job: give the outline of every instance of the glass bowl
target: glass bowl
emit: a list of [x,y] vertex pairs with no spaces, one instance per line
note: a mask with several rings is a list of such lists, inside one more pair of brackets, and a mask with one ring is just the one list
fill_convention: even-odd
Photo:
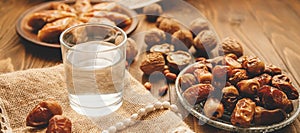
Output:
[[[191,114],[196,117],[203,122],[217,128],[226,130],[234,132],[271,132],[282,128],[292,123],[297,117],[300,111],[299,105],[300,103],[299,97],[297,100],[292,100],[293,106],[294,106],[294,110],[290,113],[288,114],[286,119],[285,120],[275,124],[262,126],[252,125],[249,127],[245,128],[233,125],[228,121],[222,119],[218,119],[214,120],[197,111],[193,106],[189,104],[187,100],[182,96],[183,92],[180,86],[179,80],[182,75],[186,73],[187,70],[197,64],[197,62],[188,66],[181,71],[178,76],[175,83],[175,87],[178,98],[180,102],[187,111]],[[228,115],[227,118],[230,118],[230,115],[224,113],[224,115]],[[201,106],[200,104],[200,110],[203,109],[203,105]],[[297,87],[298,89],[298,86],[294,86]]]

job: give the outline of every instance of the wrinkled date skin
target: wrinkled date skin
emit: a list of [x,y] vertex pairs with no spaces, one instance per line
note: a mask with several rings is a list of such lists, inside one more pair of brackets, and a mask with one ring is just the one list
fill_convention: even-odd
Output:
[[218,99],[214,98],[208,98],[205,103],[204,106],[203,111],[206,116],[212,119],[217,119],[222,117],[224,112],[224,107],[223,105]]
[[208,67],[206,66],[207,65],[201,62],[198,63],[194,65],[188,69],[187,68],[186,73],[192,73],[193,74],[195,70],[199,69],[203,69],[207,71],[209,71]]
[[233,69],[237,69],[242,68],[242,66],[239,62],[232,58],[228,56],[226,56],[224,57],[225,63],[226,65],[232,67]]
[[198,83],[194,75],[190,73],[186,73],[182,75],[179,79],[180,86],[183,91],[184,91],[189,87]]
[[273,86],[279,89],[285,93],[288,97],[288,98],[293,100],[298,98],[299,96],[299,94],[296,88],[293,86],[292,85],[290,80],[286,75],[282,74],[281,75],[277,75],[273,76],[272,81],[272,86]]
[[232,112],[235,107],[236,104],[238,100],[239,94],[238,90],[233,86],[227,86],[229,87],[224,87],[222,90],[222,100],[221,100],[227,111],[228,110],[230,112]]
[[192,86],[188,88],[188,89],[183,92],[183,95],[185,99],[186,99],[188,103],[189,101],[189,104],[194,105],[197,103],[198,103],[204,100],[208,97],[209,93],[214,90],[214,87],[212,85],[208,84],[198,84],[193,86]]
[[234,54],[238,57],[241,57],[243,55],[243,51],[242,44],[237,40],[231,37],[229,37],[225,38],[223,41],[222,39],[221,46],[218,51],[220,55],[225,54],[230,54],[230,53]]
[[254,123],[257,125],[269,125],[281,122],[282,121],[287,118],[287,114],[281,109],[268,110],[260,106],[256,106],[255,109],[254,119]]
[[274,65],[270,64],[268,65],[266,65],[265,68],[264,72],[272,76],[277,75],[282,73],[282,70],[278,67]]
[[196,69],[194,72],[194,76],[195,76],[199,83],[209,84],[211,83],[213,79],[213,75],[208,71],[203,69]]
[[255,76],[260,74],[264,72],[265,68],[265,66],[264,62],[263,62],[257,57],[244,57],[242,61],[242,65],[244,69],[245,68],[250,76]]
[[232,68],[230,66],[216,65],[212,70],[213,78],[216,79],[221,79],[226,81],[227,79],[228,72],[229,73],[231,73]]
[[142,60],[140,68],[144,73],[144,74],[149,75],[154,72],[157,71],[161,72],[162,71],[163,71],[165,65],[165,61],[164,57],[161,53],[155,52],[154,53],[150,53],[146,55],[146,57]]
[[71,133],[72,125],[71,120],[70,120],[66,117],[60,115],[56,115],[54,116],[50,119],[49,124],[47,128],[46,133]]
[[260,84],[260,86],[267,85],[269,85],[271,82],[272,78],[273,77],[268,74],[265,73],[259,76],[255,77],[255,79],[257,79]]
[[228,80],[231,84],[235,84],[242,80],[247,79],[248,79],[247,71],[243,69],[234,69],[229,73],[229,77]]
[[292,102],[288,99],[287,95],[282,91],[274,87],[273,87],[266,85],[262,87],[261,87],[257,94],[265,108],[268,109],[274,109],[278,108],[282,109],[287,113],[288,113],[292,112],[293,108]]
[[253,119],[253,118],[255,111],[256,104],[251,99],[247,98],[243,98],[238,101],[234,110],[231,116],[231,122],[233,125],[237,125],[243,127],[249,127]]
[[242,94],[247,97],[252,97],[256,94],[258,89],[260,88],[260,84],[257,79],[249,79],[247,80],[243,80],[237,83],[237,86],[241,94]]
[[37,127],[47,125],[50,119],[55,115],[61,115],[62,113],[62,109],[60,105],[55,101],[44,101],[35,106],[34,108],[28,115],[26,119],[26,125],[28,126]]

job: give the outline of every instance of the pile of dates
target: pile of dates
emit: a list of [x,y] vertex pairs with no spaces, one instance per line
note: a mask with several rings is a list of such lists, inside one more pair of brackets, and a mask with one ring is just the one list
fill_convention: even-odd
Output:
[[299,94],[296,88],[292,84],[290,78],[283,74],[280,68],[274,65],[266,64],[257,57],[247,56],[243,56],[243,53],[235,48],[231,49],[227,47],[236,45],[238,42],[233,39],[227,38],[223,44],[223,48],[224,56],[220,56],[212,59],[203,59],[190,66],[180,75],[178,80],[183,96],[187,102],[195,108],[199,112],[211,119],[217,120],[227,121],[234,125],[241,127],[249,127],[255,125],[269,125],[281,122],[287,118],[288,114],[295,110],[291,100],[296,100],[299,98]]
[[71,133],[72,125],[72,123],[70,119],[65,116],[62,115],[63,111],[61,106],[57,101],[53,100],[47,100],[41,102],[32,109],[29,113],[26,118],[26,126],[34,127],[37,128],[41,129],[45,127],[47,127],[46,133]]

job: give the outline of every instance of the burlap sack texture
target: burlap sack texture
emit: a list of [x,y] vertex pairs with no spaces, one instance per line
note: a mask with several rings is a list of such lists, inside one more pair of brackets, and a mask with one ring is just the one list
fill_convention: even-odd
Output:
[[[65,89],[64,74],[64,70],[62,64],[54,67],[37,69],[33,69],[8,73],[0,75],[0,106],[2,119],[1,124],[1,131],[6,132],[45,132],[45,129],[37,129],[26,127],[25,122],[26,117],[30,110],[40,102],[49,99],[55,99],[60,103],[63,109],[63,115],[71,119],[73,126],[71,131],[80,133],[83,132],[99,132],[120,121],[131,116],[131,114],[136,113],[140,108],[144,107],[148,104],[153,103],[157,101],[148,91],[144,89],[142,85],[137,81],[128,73],[126,77],[127,83],[124,92],[123,104],[119,110],[107,116],[90,118],[82,115],[80,115],[73,111],[69,105],[67,94],[67,90]],[[168,110],[162,110],[151,113],[136,124],[121,131],[122,132],[147,132],[151,133],[168,132],[175,132],[180,130],[185,132],[190,130],[186,124],[174,113]]]

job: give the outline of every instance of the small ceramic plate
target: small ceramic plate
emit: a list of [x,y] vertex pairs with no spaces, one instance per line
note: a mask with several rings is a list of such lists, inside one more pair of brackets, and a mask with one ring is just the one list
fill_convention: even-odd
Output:
[[[31,8],[26,11],[18,18],[16,26],[17,33],[22,37],[27,40],[34,43],[35,44],[43,46],[56,48],[60,48],[60,44],[52,43],[48,43],[40,41],[37,37],[37,34],[32,32],[28,26],[27,25],[28,20],[28,16],[33,13],[36,12],[49,9],[52,2],[47,2],[35,6]],[[121,6],[124,13],[129,16],[132,20],[132,24],[130,26],[123,29],[127,34],[129,34],[134,31],[138,24],[138,21],[137,14],[135,11],[128,8],[124,6]],[[68,4],[74,4],[74,1],[60,1]],[[102,1],[100,0],[95,0],[90,3],[94,4],[99,3]]]
[[[285,120],[275,124],[262,126],[252,125],[251,126],[247,128],[243,128],[238,126],[233,125],[228,121],[221,119],[214,120],[197,111],[191,104],[189,104],[182,94],[183,92],[179,84],[179,79],[182,75],[186,73],[186,71],[194,65],[198,64],[196,63],[195,63],[188,66],[182,71],[180,73],[175,83],[176,92],[179,99],[179,100],[186,110],[200,120],[208,124],[217,128],[218,128],[234,132],[271,132],[282,128],[290,124],[296,119],[299,114],[300,110],[299,105],[300,105],[300,101],[299,99],[295,100],[292,100],[293,105],[294,109],[291,113],[290,112]],[[224,113],[223,116],[230,119],[230,115]],[[203,108],[203,105],[201,105],[200,110],[204,109]]]

